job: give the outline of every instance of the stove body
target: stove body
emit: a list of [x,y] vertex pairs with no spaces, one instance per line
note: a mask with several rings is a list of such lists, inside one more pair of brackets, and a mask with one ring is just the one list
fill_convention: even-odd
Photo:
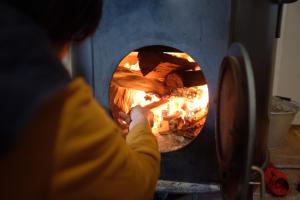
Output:
[[133,0],[104,0],[103,13],[101,22],[96,34],[84,43],[74,47],[72,51],[72,64],[76,74],[83,75],[92,87],[96,98],[109,112],[109,87],[112,76],[121,59],[132,51],[139,48],[154,45],[162,45],[178,49],[189,54],[201,66],[206,79],[209,90],[209,113],[204,127],[198,137],[189,145],[179,150],[173,152],[162,154],[161,171],[161,179],[166,180],[201,183],[218,182],[218,164],[216,154],[215,129],[215,112],[216,108],[215,101],[220,63],[227,52],[228,46],[233,42],[241,42],[249,52],[253,67],[256,84],[258,118],[255,161],[260,165],[265,159],[268,119],[268,105],[270,89],[270,85],[272,78],[272,47],[275,31],[277,12],[277,5],[267,0],[261,1],[245,0],[241,1],[205,0],[147,0],[143,1]]

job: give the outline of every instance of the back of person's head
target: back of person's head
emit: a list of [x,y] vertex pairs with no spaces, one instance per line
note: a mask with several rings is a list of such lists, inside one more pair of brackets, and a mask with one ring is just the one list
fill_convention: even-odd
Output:
[[86,38],[92,34],[96,29],[99,22],[101,16],[102,6],[102,0],[0,0],[1,3],[4,3],[15,8],[21,13],[31,18],[32,20],[46,31],[55,49],[59,51],[72,41],[80,41]]

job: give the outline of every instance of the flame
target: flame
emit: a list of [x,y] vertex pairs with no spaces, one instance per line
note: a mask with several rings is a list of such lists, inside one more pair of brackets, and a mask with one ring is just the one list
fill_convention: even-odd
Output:
[[[202,86],[198,86],[187,88],[181,88],[181,92],[186,94],[190,93],[194,93],[194,96],[170,96],[168,99],[167,103],[166,103],[151,110],[154,115],[154,124],[152,128],[152,133],[157,134],[161,128],[161,124],[164,120],[164,116],[166,118],[174,115],[178,115],[184,122],[188,120],[195,120],[200,119],[207,114],[207,106],[209,101],[207,84]],[[155,95],[136,90],[130,89],[128,92],[132,98],[130,108],[138,105],[143,106],[156,102],[161,99]]]
[[130,63],[126,62],[124,65],[124,67],[130,70],[136,71],[140,71],[139,62],[138,61],[134,64],[130,65]]
[[[185,123],[189,123],[193,121],[197,121],[201,120],[206,117],[208,110],[209,97],[207,84],[206,85],[198,86],[186,88],[179,88],[170,95],[167,102],[151,110],[154,115],[154,125],[152,128],[152,132],[156,135],[161,132],[162,128],[165,124],[166,120],[175,116],[176,119],[181,119]],[[148,93],[141,91],[132,89],[128,89],[124,98],[126,105],[123,105],[123,109],[127,114],[132,107],[139,105],[143,107],[147,105],[160,100],[160,98],[154,94]],[[121,61],[120,65],[128,69],[135,71],[140,71],[139,64],[137,57],[138,52],[132,52]],[[182,58],[184,58],[191,62],[196,62],[189,55],[185,53],[173,52],[163,52],[165,53]],[[196,69],[200,71],[200,66]]]
[[190,62],[195,62],[195,60],[187,54],[185,53],[171,52],[164,52],[164,53],[175,56],[180,58],[184,58]]
[[[128,69],[135,71],[140,71],[138,59],[137,58],[138,52],[131,52],[121,61],[120,65],[123,66]],[[175,52],[163,52],[166,54],[172,55],[181,58],[183,58],[189,61],[190,62],[195,62],[195,61],[192,57],[185,53]],[[200,66],[197,66],[196,70],[200,70],[201,69]],[[130,60],[130,62],[127,61]]]

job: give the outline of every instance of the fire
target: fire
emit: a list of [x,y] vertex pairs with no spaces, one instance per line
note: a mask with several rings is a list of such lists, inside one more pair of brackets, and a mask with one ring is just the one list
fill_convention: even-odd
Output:
[[[163,125],[162,124],[165,118],[170,118],[175,115],[183,120],[184,123],[189,120],[193,119],[196,120],[207,114],[207,107],[209,100],[207,84],[202,86],[198,86],[187,88],[179,88],[174,94],[176,93],[181,95],[172,95],[168,98],[168,102],[151,110],[154,115],[154,123],[152,131],[155,134],[159,133]],[[160,98],[153,94],[145,93],[147,92],[132,89],[128,89],[127,95],[130,96],[130,105],[126,106],[125,112],[129,112],[132,107],[139,105],[143,107],[150,104],[154,102],[159,102]],[[140,70],[138,60],[135,64],[131,64],[128,62],[124,63],[124,67],[131,70],[138,71]],[[186,54],[182,53],[178,53],[168,52],[168,54],[184,58],[191,62],[195,62],[192,58]],[[136,52],[132,52],[130,56],[136,56]]]
[[[186,145],[199,134],[205,122],[208,111],[209,95],[207,85],[188,87],[179,87],[181,88],[172,87],[168,93],[161,96],[153,93],[126,87],[119,87],[116,81],[115,83],[111,88],[113,93],[112,94],[111,104],[115,114],[117,121],[122,122],[122,119],[118,117],[118,112],[121,111],[128,114],[132,108],[138,105],[142,106],[142,107],[154,105],[151,109],[154,115],[154,124],[151,130],[158,140],[160,152],[166,152],[176,150]],[[120,77],[130,74],[131,75],[142,76],[140,69],[138,57],[138,52],[130,52],[120,63],[118,68],[122,71],[118,71]],[[196,63],[188,54],[178,52],[165,52],[163,53],[182,58],[192,63]],[[194,71],[201,70],[200,66],[197,64],[194,69],[189,69],[186,71]],[[163,76],[157,76],[160,81],[164,80]],[[123,130],[126,131],[126,125],[122,124]]]
[[164,53],[178,57],[183,58],[184,58],[190,62],[195,62],[194,59],[187,54],[183,53],[171,52],[164,52]]
[[130,70],[136,71],[140,71],[139,64],[139,62],[135,62],[137,63],[135,64],[130,65],[127,61],[127,63],[125,63],[124,67]]
[[[151,131],[155,134],[158,134],[162,128],[162,124],[165,119],[171,118],[175,116],[182,119],[184,123],[190,120],[197,120],[197,118],[201,119],[201,117],[207,115],[207,107],[209,99],[208,94],[208,89],[206,85],[202,86],[198,86],[187,88],[182,88],[178,89],[177,93],[181,93],[177,96],[169,96],[167,103],[164,104],[155,108],[151,109],[154,115],[154,124]],[[131,97],[132,102],[129,107],[131,108],[138,105],[145,106],[160,100],[160,98],[153,94],[149,94],[142,91],[134,90],[130,89],[128,92]],[[194,95],[187,95],[192,94]]]

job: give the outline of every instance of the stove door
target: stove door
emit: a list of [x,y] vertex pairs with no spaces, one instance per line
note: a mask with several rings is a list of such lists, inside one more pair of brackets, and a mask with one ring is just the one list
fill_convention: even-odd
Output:
[[247,199],[249,177],[253,154],[254,147],[256,120],[256,103],[254,79],[250,59],[246,50],[241,44],[235,42],[230,48],[227,55],[222,62],[219,77],[217,100],[216,129],[217,151],[221,177],[223,194],[225,199]]

